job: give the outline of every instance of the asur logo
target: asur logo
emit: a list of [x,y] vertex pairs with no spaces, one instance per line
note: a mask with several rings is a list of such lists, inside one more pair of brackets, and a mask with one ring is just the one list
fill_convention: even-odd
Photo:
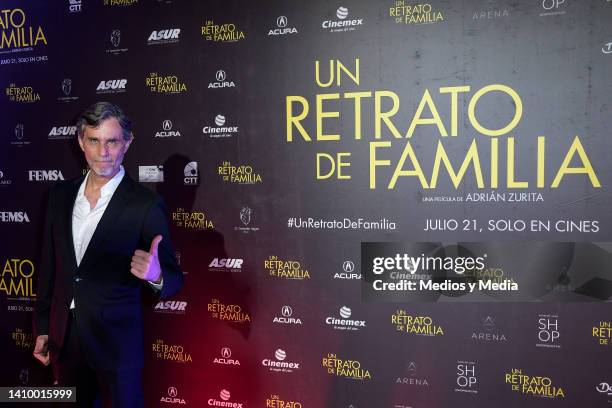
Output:
[[610,42],[606,44],[602,47],[602,52],[606,54],[608,54],[612,53],[612,42]]
[[337,9],[336,14],[337,18],[343,20],[347,18],[349,13],[347,8],[341,6]]
[[127,79],[115,79],[113,80],[101,81],[96,89],[97,93],[114,93],[125,92],[127,83]]
[[167,29],[152,31],[147,40],[148,44],[170,43],[179,41],[180,29],[176,28],[177,29]]
[[215,124],[218,126],[222,126],[224,125],[226,120],[224,115],[218,114],[215,118]]

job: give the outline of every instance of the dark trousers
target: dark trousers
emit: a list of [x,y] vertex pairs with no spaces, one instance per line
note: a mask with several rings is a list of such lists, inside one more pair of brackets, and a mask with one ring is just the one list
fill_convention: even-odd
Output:
[[60,354],[58,367],[54,370],[60,386],[67,386],[76,387],[77,402],[76,407],[81,408],[140,408],[144,406],[141,378],[142,374],[140,369],[106,371],[95,371],[87,362],[82,348],[80,344],[76,325],[71,311],[65,340]]

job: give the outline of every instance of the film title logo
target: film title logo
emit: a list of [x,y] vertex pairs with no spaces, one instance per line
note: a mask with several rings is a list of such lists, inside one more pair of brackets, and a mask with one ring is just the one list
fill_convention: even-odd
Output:
[[503,342],[508,341],[504,333],[499,332],[496,328],[495,320],[491,316],[487,316],[483,321],[483,328],[479,331],[474,331],[471,336],[472,340],[480,341],[493,342]]
[[397,377],[396,384],[399,384],[413,386],[425,386],[425,387],[429,386],[429,382],[428,382],[427,378],[418,375],[417,365],[414,361],[410,361],[407,367],[407,376],[403,377]]
[[162,76],[157,73],[150,73],[148,77],[146,77],[145,81],[147,86],[151,92],[155,93],[166,94],[178,94],[187,92],[187,87],[185,83],[181,82],[177,76],[173,75]]
[[226,305],[222,303],[217,299],[212,299],[210,303],[207,304],[207,309],[213,319],[235,323],[239,323],[242,324],[251,322],[251,318],[249,314],[243,311],[241,305],[231,304]]
[[169,404],[173,404],[186,405],[187,403],[184,398],[179,397],[177,388],[173,386],[169,386],[167,390],[167,396],[163,396],[161,397],[160,402],[168,403]]
[[612,322],[608,321],[600,321],[598,326],[594,326],[592,329],[592,336],[598,339],[600,345],[604,346],[608,346],[612,345]]
[[237,166],[233,165],[228,161],[224,161],[218,168],[218,174],[222,176],[222,180],[234,184],[257,184],[262,182],[262,178],[261,175],[254,171],[252,166],[248,165],[241,165]]
[[173,314],[186,314],[186,308],[189,302],[183,301],[174,300],[172,301],[160,301],[155,305],[154,310],[155,312]]
[[130,6],[134,5],[138,3],[138,0],[104,0],[104,5],[107,6]]
[[302,408],[302,404],[297,401],[285,400],[280,398],[280,396],[275,394],[271,394],[269,398],[266,398],[266,403],[265,408]]
[[343,360],[337,357],[337,355],[333,353],[328,353],[327,356],[322,359],[322,366],[328,369],[327,370],[328,374],[346,378],[362,380],[371,380],[372,376],[369,370],[362,368],[361,363],[356,360]]
[[147,44],[149,45],[164,44],[175,43],[179,41],[179,37],[181,30],[177,28],[175,29],[167,29],[152,31],[147,40]]
[[235,258],[214,258],[208,266],[209,271],[224,272],[242,272],[242,265],[244,261],[243,259]]
[[538,347],[561,348],[560,341],[559,318],[557,315],[552,315],[542,314],[538,316],[538,338],[539,342],[535,345]]
[[302,323],[301,318],[293,316],[293,310],[291,306],[285,305],[281,309],[281,316],[276,316],[272,319],[274,324],[293,325],[301,325]]
[[475,394],[478,393],[477,386],[477,378],[475,370],[476,366],[475,362],[459,361],[458,360],[456,368],[457,369],[456,373],[457,377],[456,383],[459,388],[455,388],[455,392],[466,392]]
[[212,20],[208,20],[201,28],[201,34],[207,41],[220,42],[236,42],[245,39],[245,33],[232,23],[216,24]]
[[306,279],[310,279],[310,274],[308,270],[302,266],[299,261],[291,260],[283,260],[278,258],[277,256],[271,255],[264,262],[264,267],[270,277],[301,280]]
[[121,93],[126,92],[127,79],[116,79],[114,80],[101,81],[98,85],[96,89],[96,94],[102,94]]
[[162,360],[173,361],[179,363],[192,363],[193,361],[191,354],[186,352],[183,346],[179,344],[175,345],[171,344],[165,344],[162,339],[157,339],[152,345],[153,357],[157,359]]
[[444,335],[444,331],[442,327],[434,324],[432,318],[428,316],[416,316],[408,315],[405,310],[397,310],[396,313],[391,315],[391,323],[396,326],[396,330],[404,333],[426,336],[440,336]]
[[36,297],[33,284],[33,274],[35,270],[33,262],[27,259],[10,258],[12,259],[6,259],[0,278],[0,292],[4,292],[7,297],[34,298]]
[[352,312],[350,308],[346,306],[342,306],[339,310],[339,314],[340,318],[331,316],[326,318],[325,321],[326,324],[333,327],[333,329],[337,330],[352,331],[357,331],[362,329],[366,327],[366,320],[356,320],[350,319]]
[[47,40],[41,26],[34,26],[26,24],[26,13],[21,9],[17,8],[15,9],[8,9],[0,10],[0,50],[5,48],[14,49],[21,49],[27,52],[38,45],[47,45]]
[[512,391],[527,395],[550,398],[565,398],[565,393],[562,387],[554,385],[549,377],[537,376],[530,376],[523,373],[522,369],[516,369],[512,368],[510,372],[505,374],[505,384],[511,384]]
[[14,83],[10,83],[5,90],[5,92],[10,102],[25,103],[30,103],[39,102],[41,98],[39,93],[34,91],[32,87],[28,86],[18,87]]
[[326,20],[322,22],[322,28],[329,29],[329,32],[342,32],[355,31],[359,26],[363,25],[363,18],[353,19],[347,19],[349,12],[348,8],[340,6],[336,11],[337,20]]
[[181,208],[179,208],[172,212],[172,220],[175,226],[180,228],[196,230],[201,230],[214,229],[213,221],[207,218],[205,213],[196,211],[188,212]]
[[230,401],[231,395],[230,391],[226,390],[227,389],[222,389],[219,394],[219,397],[221,400],[214,398],[210,398],[207,402],[209,406],[222,407],[243,408],[244,404],[245,403],[239,402]]
[[223,365],[236,366],[240,366],[240,361],[237,359],[233,359],[231,358],[232,354],[232,350],[228,347],[223,347],[220,352],[220,357],[216,357],[213,359],[213,363],[216,364]]
[[398,1],[394,1],[394,6],[389,8],[389,16],[394,17],[396,24],[412,24],[416,25],[423,24],[431,24],[445,21],[442,12],[437,10],[432,9],[431,3],[413,4],[408,4],[403,0]]
[[270,359],[266,359],[262,360],[262,366],[269,368],[270,371],[276,372],[291,373],[295,370],[300,369],[300,363],[294,362],[286,361],[287,353],[281,349],[277,349],[275,352],[274,360]]
[[13,339],[16,347],[29,349],[34,347],[34,343],[33,334],[24,332],[21,328],[16,328],[11,334],[12,341]]
[[294,34],[299,33],[295,27],[288,27],[288,20],[286,16],[279,16],[276,21],[277,28],[268,30],[268,36],[280,36]]
[[[473,92],[471,86],[441,86],[436,94],[425,88],[413,115],[400,114],[401,118],[412,118],[409,123],[402,123],[399,129],[408,129],[402,134],[398,128],[397,115],[401,103],[400,96],[391,90],[357,90],[353,92],[336,92],[315,94],[316,109],[310,109],[311,105],[306,97],[298,95],[286,95],[286,141],[290,143],[299,138],[301,143],[320,142],[337,142],[351,137],[358,144],[369,138],[369,189],[376,189],[382,179],[388,182],[386,189],[394,189],[400,180],[413,180],[424,189],[436,189],[441,173],[446,185],[450,181],[456,190],[469,174],[478,190],[504,187],[510,189],[544,188],[557,189],[566,176],[587,178],[592,188],[601,188],[601,184],[579,136],[575,135],[568,142],[556,136],[555,143],[568,151],[562,158],[546,155],[546,136],[521,137],[522,143],[533,146],[533,154],[526,157],[533,162],[533,171],[521,181],[516,173],[517,162],[526,168],[525,160],[517,160],[515,136],[508,136],[520,123],[523,113],[523,101],[515,90],[505,84],[489,84]],[[315,152],[316,180],[331,180],[345,183],[351,179],[351,151],[343,151],[335,153]],[[340,61],[331,59],[324,70],[319,61],[315,60],[315,83],[319,88],[340,87],[348,80],[358,87],[361,83],[359,58],[350,69]],[[510,121],[500,120],[501,124],[488,128],[482,125],[482,117],[477,117],[479,103],[483,99],[491,101],[493,94],[509,103],[508,112],[498,112]],[[453,162],[446,151],[460,138],[459,127],[459,96],[466,99],[467,109],[465,123],[469,123],[471,142],[461,163],[453,156]],[[424,161],[414,149],[409,139],[426,128],[432,130],[439,136],[434,154]],[[324,130],[331,125],[344,122],[354,121],[354,135],[343,135]],[[442,99],[451,106],[449,118],[445,120],[439,114],[434,97]],[[355,109],[348,109],[348,114],[343,114],[335,107],[345,102],[354,104]],[[362,112],[372,116],[369,127],[364,130]],[[549,165],[554,159],[554,177],[549,177]],[[392,147],[396,143],[403,144],[403,148]],[[501,136],[506,136],[504,148]],[[384,137],[392,140],[380,140]]]

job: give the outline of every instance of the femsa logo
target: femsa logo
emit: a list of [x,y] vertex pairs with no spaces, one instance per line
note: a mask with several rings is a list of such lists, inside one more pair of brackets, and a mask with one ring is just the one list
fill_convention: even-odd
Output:
[[127,79],[117,79],[113,80],[101,81],[98,86],[96,90],[98,91],[121,90],[125,90],[126,88],[127,83]]
[[62,174],[60,170],[29,170],[28,175],[29,173],[29,181],[53,181],[64,180],[64,176]]

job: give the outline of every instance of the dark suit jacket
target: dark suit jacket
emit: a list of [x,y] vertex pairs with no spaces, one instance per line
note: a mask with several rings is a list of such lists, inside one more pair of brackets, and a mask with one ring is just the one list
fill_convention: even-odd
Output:
[[169,236],[165,206],[158,195],[132,180],[126,173],[112,197],[93,235],[81,262],[77,268],[72,235],[72,212],[77,193],[84,177],[62,182],[54,186],[50,191],[45,224],[42,259],[39,271],[37,299],[35,311],[35,335],[48,334],[51,361],[57,365],[59,353],[65,337],[71,299],[75,300],[75,324],[86,358],[95,370],[113,370],[143,367],[143,326],[141,312],[141,287],[149,284],[133,276],[130,271],[131,259],[136,249],[148,251],[153,237],[160,233],[163,237],[158,253],[163,279],[163,287],[159,296],[166,297],[175,294],[182,287],[183,275],[177,263]]

